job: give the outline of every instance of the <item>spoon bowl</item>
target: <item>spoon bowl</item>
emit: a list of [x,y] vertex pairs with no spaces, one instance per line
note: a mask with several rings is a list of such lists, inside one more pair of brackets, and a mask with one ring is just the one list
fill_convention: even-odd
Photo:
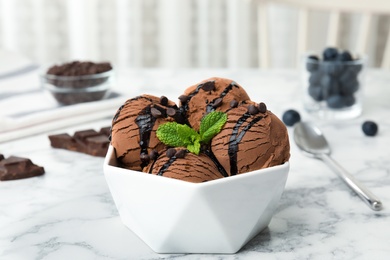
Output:
[[320,129],[319,129],[314,125],[310,123],[299,123],[295,125],[294,134],[294,138],[295,142],[302,151],[306,153],[306,155],[314,157],[318,157],[322,154],[330,154],[331,150],[329,145],[326,139]]
[[372,209],[377,211],[382,209],[382,204],[380,200],[357,180],[348,172],[340,165],[330,157],[331,150],[329,145],[322,131],[313,124],[308,122],[300,122],[295,124],[294,131],[294,140],[297,145],[302,151],[306,155],[312,157],[318,158],[327,163],[329,167],[333,169],[344,182]]

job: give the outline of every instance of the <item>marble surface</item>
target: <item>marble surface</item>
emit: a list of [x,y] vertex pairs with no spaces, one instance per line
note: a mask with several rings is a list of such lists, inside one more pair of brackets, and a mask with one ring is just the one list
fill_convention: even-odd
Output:
[[[21,139],[0,143],[0,152],[7,156],[13,155],[32,158],[33,162],[45,167],[46,172],[43,176],[20,180],[0,182],[0,259],[390,259],[390,105],[389,101],[390,93],[390,72],[368,71],[363,114],[358,118],[341,122],[317,122],[326,135],[333,150],[332,157],[380,198],[384,205],[384,210],[375,212],[370,209],[321,161],[304,156],[293,143],[292,128],[289,128],[291,147],[291,168],[285,190],[273,219],[267,228],[244,246],[237,254],[229,255],[169,254],[156,254],[131,231],[122,224],[103,175],[103,158],[51,148],[47,135],[53,133],[72,132],[92,128],[97,129],[110,124],[111,117],[50,131]],[[265,102],[270,110],[279,116],[287,109],[294,108],[300,112],[303,120],[314,121],[303,111],[300,96],[299,72],[288,70],[258,71],[254,70],[183,70],[177,71],[143,70],[137,71],[119,70],[117,87],[126,92],[129,98],[142,93],[167,96],[175,100],[184,88],[210,76],[230,77],[244,86],[253,100]],[[379,123],[379,134],[374,137],[364,136],[361,127],[362,122],[369,119]]]

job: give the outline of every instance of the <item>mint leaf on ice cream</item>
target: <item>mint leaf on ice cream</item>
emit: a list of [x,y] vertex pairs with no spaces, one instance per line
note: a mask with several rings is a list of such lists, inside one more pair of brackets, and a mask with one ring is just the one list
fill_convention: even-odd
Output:
[[193,129],[187,125],[183,124],[179,124],[175,122],[170,122],[160,125],[157,130],[156,134],[159,140],[165,144],[169,146],[176,147],[185,147],[191,152],[198,155],[200,151],[201,142],[202,143],[206,144],[210,142],[213,137],[220,132],[223,126],[227,122],[227,117],[226,113],[215,111],[208,113],[201,121],[200,128],[200,134]]
[[227,119],[227,114],[222,112],[217,111],[213,111],[202,118],[199,133],[200,131],[201,142],[206,143],[208,143],[214,136],[220,132],[224,124],[226,123]]

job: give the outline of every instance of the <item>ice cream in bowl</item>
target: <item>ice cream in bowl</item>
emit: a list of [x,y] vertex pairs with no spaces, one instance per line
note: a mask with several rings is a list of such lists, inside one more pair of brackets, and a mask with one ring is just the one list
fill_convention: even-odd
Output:
[[117,111],[112,121],[110,146],[104,162],[104,172],[108,185],[122,222],[157,253],[235,253],[269,224],[277,207],[288,177],[290,152],[289,140],[286,127],[282,121],[268,109],[265,103],[252,101],[242,86],[232,80],[223,78],[209,78],[185,89],[177,104],[166,97],[158,97],[147,94],[128,99]]

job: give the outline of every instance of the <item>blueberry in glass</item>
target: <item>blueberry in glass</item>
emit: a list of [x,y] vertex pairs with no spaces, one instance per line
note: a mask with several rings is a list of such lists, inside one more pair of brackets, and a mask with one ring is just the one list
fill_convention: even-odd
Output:
[[330,47],[326,48],[323,52],[323,60],[326,61],[333,61],[337,59],[339,53],[337,48]]
[[318,56],[312,55],[308,56],[306,62],[306,69],[309,73],[308,80],[308,95],[316,102],[322,102],[330,108],[337,109],[346,108],[352,106],[356,103],[356,92],[360,89],[359,74],[362,69],[362,64],[357,61],[348,50],[339,51],[337,48],[329,47],[323,50],[321,60]]

